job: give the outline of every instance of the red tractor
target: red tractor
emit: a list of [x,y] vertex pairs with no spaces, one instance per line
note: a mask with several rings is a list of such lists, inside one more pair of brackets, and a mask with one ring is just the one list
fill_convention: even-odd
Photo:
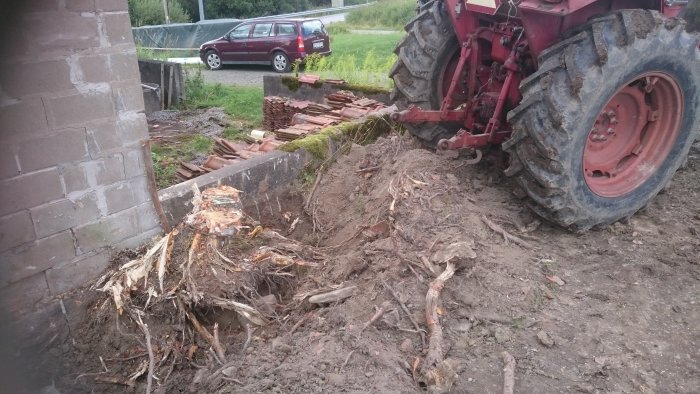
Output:
[[683,164],[700,128],[700,36],[690,31],[678,16],[688,2],[665,0],[433,0],[420,5],[419,14],[406,25],[407,36],[397,45],[398,60],[390,73],[396,85],[392,96],[402,110],[392,117],[405,123],[411,133],[438,149],[473,148],[481,158],[481,148],[500,144],[510,157],[506,175],[515,179],[534,212],[552,222],[577,231],[608,224],[630,216],[648,204],[670,181],[676,170]]

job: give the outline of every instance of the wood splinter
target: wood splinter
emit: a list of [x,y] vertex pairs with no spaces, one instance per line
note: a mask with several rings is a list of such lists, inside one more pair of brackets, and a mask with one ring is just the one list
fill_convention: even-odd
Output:
[[445,350],[442,327],[439,320],[438,309],[439,297],[445,285],[445,282],[453,276],[455,272],[455,267],[453,263],[448,262],[444,270],[436,279],[432,281],[426,295],[426,319],[429,330],[428,351],[421,369],[421,377],[426,383],[435,384],[436,369],[443,360],[444,362]]
[[364,324],[360,331],[360,333],[361,333],[383,316],[387,309],[386,309],[383,304],[380,308],[375,306],[376,310],[376,312],[369,321]]

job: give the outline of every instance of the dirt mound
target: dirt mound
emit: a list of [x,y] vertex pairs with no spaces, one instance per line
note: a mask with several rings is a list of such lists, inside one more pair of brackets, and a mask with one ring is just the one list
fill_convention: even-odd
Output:
[[[253,282],[234,276],[226,287],[206,290],[264,311],[266,307],[255,302],[257,296],[267,297],[267,325],[218,324],[225,360],[218,360],[212,345],[173,304],[147,313],[157,355],[153,387],[162,392],[409,393],[427,390],[466,393],[502,392],[503,350],[515,356],[515,392],[693,392],[700,384],[700,332],[700,265],[699,151],[693,151],[687,169],[678,174],[675,183],[642,214],[604,230],[575,235],[539,222],[510,191],[501,175],[503,158],[494,152],[476,166],[464,166],[464,161],[426,151],[408,137],[391,136],[366,147],[354,146],[323,174],[304,215],[302,195],[261,201],[248,213],[283,238],[259,239],[248,253],[262,247],[292,258],[319,263],[302,269],[287,267],[278,273],[287,280],[284,286],[267,286],[264,279]],[[112,315],[96,315],[62,357],[71,361],[55,385],[62,391],[122,392],[123,386],[96,383],[95,376],[106,374],[97,357],[102,356],[111,375],[127,381],[148,358],[143,334],[132,320],[116,326]],[[209,307],[188,309],[210,333],[222,314],[208,303]],[[433,307],[429,289],[439,275],[445,279]],[[219,250],[232,261],[243,257],[245,251]],[[145,371],[131,382],[139,392],[145,388]],[[254,283],[256,292],[234,291],[239,283]],[[180,264],[187,259],[187,248],[172,253]],[[139,306],[145,305],[148,292],[141,291],[135,299]],[[435,327],[443,328],[436,345]]]

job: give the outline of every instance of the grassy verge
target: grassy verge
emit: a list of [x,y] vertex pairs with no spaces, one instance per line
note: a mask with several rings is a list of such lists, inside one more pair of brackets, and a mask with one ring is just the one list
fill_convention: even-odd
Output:
[[354,84],[367,85],[375,85],[386,88],[392,88],[392,80],[387,76],[396,59],[393,51],[396,43],[403,37],[403,33],[397,32],[390,34],[361,34],[341,33],[331,36],[333,53],[330,57],[319,57],[313,56],[308,59],[305,69],[307,73],[317,74],[324,78],[339,78]]
[[376,4],[366,7],[355,9],[349,12],[346,18],[346,22],[356,28],[384,28],[400,30],[411,19],[415,16],[416,2],[412,0],[379,0]]
[[167,61],[168,58],[181,57],[189,57],[198,56],[197,51],[180,50],[166,49],[150,49],[142,47],[137,46],[137,55],[138,59],[149,60],[154,60]]
[[195,109],[215,107],[222,107],[227,114],[235,120],[240,121],[253,128],[262,126],[262,112],[263,90],[262,86],[236,86],[205,83],[202,77],[200,67],[188,67],[185,86],[186,90],[186,101],[183,105],[184,109]]

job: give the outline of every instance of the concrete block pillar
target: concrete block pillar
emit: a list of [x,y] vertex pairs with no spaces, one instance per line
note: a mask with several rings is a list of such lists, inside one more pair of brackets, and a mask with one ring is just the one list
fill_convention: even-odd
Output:
[[[97,277],[107,266],[115,245],[137,245],[161,231],[147,189],[147,181],[142,154],[142,143],[148,136],[135,47],[133,42],[126,0],[27,0],[4,7],[0,30],[2,38],[0,65],[0,306],[9,317],[0,323],[20,325],[30,315],[33,326],[40,327],[42,311],[46,311],[46,317],[53,316],[60,299],[73,290]],[[20,331],[34,333],[33,339],[41,339],[44,330],[27,330]]]

